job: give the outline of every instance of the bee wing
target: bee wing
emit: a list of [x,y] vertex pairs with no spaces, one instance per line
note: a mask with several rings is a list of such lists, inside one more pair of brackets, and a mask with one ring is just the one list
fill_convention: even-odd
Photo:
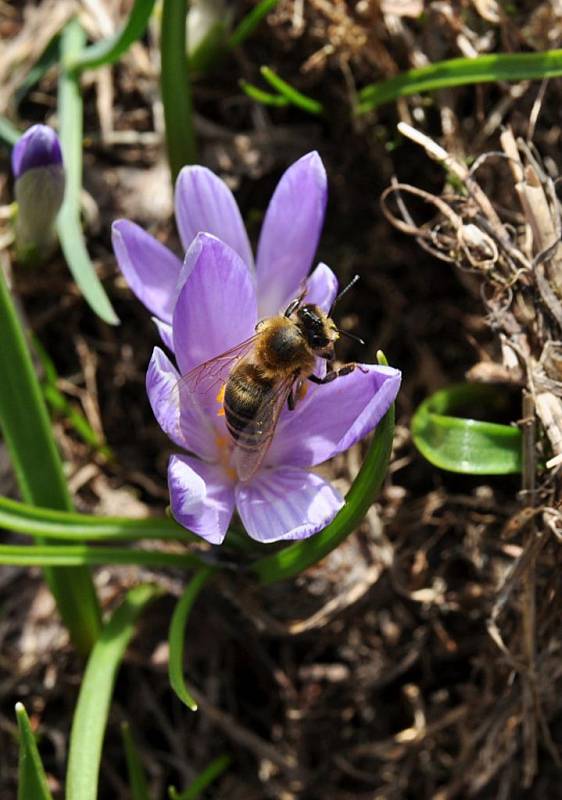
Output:
[[233,462],[240,480],[247,481],[254,475],[263,462],[273,439],[279,418],[296,379],[294,375],[290,375],[274,385],[264,397],[253,420],[244,427],[244,436],[253,436],[260,442],[254,446],[248,446],[236,441],[234,447]]
[[221,354],[197,366],[181,377],[170,392],[170,403],[174,404],[178,411],[178,433],[181,437],[183,426],[182,421],[188,415],[192,422],[194,417],[203,425],[213,429],[213,420],[218,416],[222,416],[222,401],[221,392],[234,366],[250,352],[260,334],[256,332],[253,336]]

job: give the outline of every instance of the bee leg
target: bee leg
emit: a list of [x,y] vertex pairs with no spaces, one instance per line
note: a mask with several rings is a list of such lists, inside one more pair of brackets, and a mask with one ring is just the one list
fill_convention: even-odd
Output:
[[295,402],[294,391],[292,387],[288,395],[287,400],[289,410],[292,411],[295,409]]
[[320,385],[329,383],[339,377],[349,374],[355,370],[358,365],[354,363],[349,363],[335,370],[328,371],[324,377],[320,378],[313,374],[309,375],[308,379],[312,382]]

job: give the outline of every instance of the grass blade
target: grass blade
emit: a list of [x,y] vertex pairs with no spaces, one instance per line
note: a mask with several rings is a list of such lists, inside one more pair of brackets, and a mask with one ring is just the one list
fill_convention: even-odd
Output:
[[168,669],[170,684],[181,701],[193,711],[197,711],[197,705],[186,685],[183,672],[184,649],[185,639],[185,630],[191,609],[199,593],[207,580],[213,573],[212,568],[203,568],[196,573],[184,591],[174,610],[169,631],[169,665]]
[[87,664],[73,720],[70,741],[66,786],[66,800],[96,800],[102,746],[116,674],[127,647],[133,635],[138,618],[148,603],[161,594],[159,587],[148,585],[140,585],[130,590],[103,629]]
[[[118,324],[119,321],[103,288],[88,254],[82,232],[80,218],[80,198],[82,182],[82,156],[83,104],[80,91],[78,75],[67,70],[61,70],[58,95],[60,126],[60,136],[64,159],[66,176],[66,188],[64,202],[58,217],[57,229],[63,253],[72,274],[84,297],[94,312],[108,324]],[[61,36],[61,55],[63,62],[80,52],[85,40],[85,35],[78,21],[74,19],[69,22]]]
[[128,722],[124,722],[121,727],[121,731],[125,752],[131,796],[132,800],[150,800],[148,785],[144,769]]
[[289,99],[279,94],[274,94],[265,91],[244,80],[240,80],[239,85],[246,95],[256,102],[266,105],[281,107],[284,107],[290,105]]
[[261,0],[257,4],[241,21],[228,39],[228,47],[231,49],[237,47],[250,36],[268,13],[278,4],[279,0]]
[[188,7],[187,0],[163,0],[161,31],[161,93],[164,111],[168,157],[173,183],[183,166],[195,163],[197,159],[196,143],[193,122],[190,75],[188,67],[186,33],[186,18]]
[[26,546],[18,545],[0,545],[0,564],[5,565],[55,567],[68,567],[104,565],[143,565],[149,567],[192,568],[202,566],[203,562],[194,554],[182,552],[166,552],[155,550],[109,547],[90,547],[86,545],[53,546],[49,545]]
[[69,70],[77,70],[92,69],[118,61],[134,42],[142,37],[146,29],[155,4],[155,0],[135,0],[133,7],[127,20],[121,31],[84,49],[78,53],[67,57],[64,66]]
[[556,77],[562,75],[562,50],[553,50],[536,53],[491,54],[468,58],[456,58],[442,61],[420,68],[408,70],[388,80],[366,86],[359,93],[359,100],[356,112],[360,114],[368,112],[399,97],[450,87],[479,83],[503,81],[515,81]]
[[170,786],[169,793],[169,800],[197,800],[209,785],[222,775],[232,762],[232,759],[227,755],[221,755],[212,761],[197,777],[187,789],[180,793],[174,788]]
[[323,107],[321,103],[303,94],[282,79],[272,70],[266,66],[262,66],[260,70],[262,75],[267,82],[292,104],[311,114],[318,115],[323,114]]
[[18,780],[18,800],[52,800],[42,763],[35,739],[25,708],[21,703],[17,703],[15,709],[19,733],[19,757]]
[[[26,502],[70,511],[72,507],[60,459],[52,433],[50,422],[19,319],[1,271],[0,272],[0,374],[2,378],[2,389],[0,393],[0,424],[22,496]],[[78,650],[84,654],[89,651],[99,634],[100,614],[92,581],[87,569],[74,571],[46,570],[45,576],[55,597],[60,614]]]
[[505,403],[505,395],[494,386],[479,384],[461,384],[437,392],[420,404],[413,417],[411,425],[413,441],[420,453],[433,465],[451,472],[478,475],[496,475],[522,472],[522,432],[516,427],[446,415],[461,407],[476,407],[485,409],[487,414]]

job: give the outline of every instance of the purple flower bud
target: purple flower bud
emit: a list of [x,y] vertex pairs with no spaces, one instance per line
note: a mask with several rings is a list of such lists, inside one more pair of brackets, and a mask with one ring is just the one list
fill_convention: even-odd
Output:
[[28,129],[24,135],[17,142],[12,152],[12,169],[16,180],[30,169],[55,165],[62,166],[63,162],[62,153],[59,139],[56,133],[49,126],[38,124]]
[[64,198],[65,180],[62,153],[59,138],[52,129],[44,125],[33,125],[17,142],[12,152],[12,167],[15,179],[15,197],[18,207],[16,226],[16,240],[18,255],[22,260],[42,261],[52,252],[55,242],[54,224]]

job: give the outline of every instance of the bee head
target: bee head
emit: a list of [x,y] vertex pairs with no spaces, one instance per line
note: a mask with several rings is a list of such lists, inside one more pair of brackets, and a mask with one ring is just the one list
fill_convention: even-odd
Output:
[[317,352],[320,351],[332,350],[334,342],[338,339],[339,334],[333,321],[315,304],[304,304],[296,308],[295,313],[298,325],[304,338],[311,349]]

